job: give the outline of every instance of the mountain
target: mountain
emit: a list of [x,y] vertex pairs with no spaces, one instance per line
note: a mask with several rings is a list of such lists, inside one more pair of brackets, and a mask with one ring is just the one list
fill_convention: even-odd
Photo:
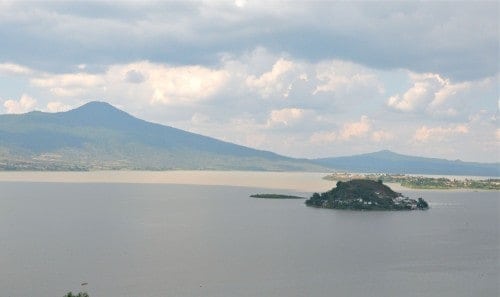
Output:
[[36,111],[18,115],[0,115],[0,170],[81,170],[126,169],[161,170],[174,169],[253,170],[325,171],[325,168],[308,160],[288,158],[268,151],[257,150],[174,128],[141,120],[104,102],[90,102],[76,109],[58,113],[47,113]]
[[258,150],[170,127],[141,120],[104,102],[91,102],[67,112],[47,113],[36,111],[18,115],[8,114],[0,116],[0,170],[86,170],[129,169],[156,170],[186,169],[201,170],[254,170],[277,171],[318,171],[325,172],[331,170],[358,172],[367,172],[464,175],[499,176],[500,163],[487,164],[408,156],[385,151],[353,156],[328,158],[311,160],[290,158],[267,151]]
[[500,163],[486,163],[464,162],[459,160],[453,161],[443,159],[409,156],[395,153],[387,150],[377,152],[352,156],[325,158],[312,160],[319,165],[325,166],[336,170],[354,172],[372,173],[415,174],[457,175],[482,176],[500,176]]

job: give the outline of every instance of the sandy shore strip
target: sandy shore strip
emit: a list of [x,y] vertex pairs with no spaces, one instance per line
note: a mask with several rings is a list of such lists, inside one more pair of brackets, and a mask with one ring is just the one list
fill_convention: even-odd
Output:
[[323,178],[328,173],[292,172],[263,172],[241,171],[101,171],[79,172],[33,172],[5,171],[0,173],[0,182],[45,182],[68,183],[129,183],[174,184],[213,185],[239,186],[311,192],[326,191],[335,186],[336,182],[324,180]]

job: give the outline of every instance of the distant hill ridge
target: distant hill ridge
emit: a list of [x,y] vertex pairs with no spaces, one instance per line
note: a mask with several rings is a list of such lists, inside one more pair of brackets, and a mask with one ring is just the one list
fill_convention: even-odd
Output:
[[360,172],[404,173],[499,176],[499,163],[489,164],[445,160],[401,155],[386,150],[374,153],[343,157],[325,158],[312,160],[291,158],[268,151],[258,150],[170,127],[141,120],[104,102],[90,102],[68,112],[48,113],[37,111],[21,114],[8,114],[0,115],[0,170],[118,170],[122,169],[139,170],[164,170],[179,169],[212,170],[307,171],[325,172],[333,170]]
[[459,175],[484,176],[500,176],[500,163],[487,163],[465,162],[458,160],[453,161],[449,160],[434,158],[418,157],[399,154],[388,150],[383,150],[378,152],[363,154],[352,156],[336,157],[315,159],[314,161],[318,164],[339,170],[354,172],[374,173],[411,174]]

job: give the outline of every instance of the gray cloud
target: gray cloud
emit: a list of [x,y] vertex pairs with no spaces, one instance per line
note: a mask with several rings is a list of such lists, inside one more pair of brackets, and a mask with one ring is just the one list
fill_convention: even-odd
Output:
[[143,74],[139,71],[133,69],[128,71],[127,71],[124,78],[126,82],[135,83],[141,83],[145,81],[145,78]]
[[367,2],[348,3],[342,2],[286,2],[252,1],[243,7],[236,7],[232,1],[224,2],[173,1],[169,2],[69,2],[25,2],[5,3],[0,14],[0,39],[9,41],[0,48],[0,56],[9,61],[51,71],[66,71],[72,65],[85,63],[90,66],[133,61],[142,59],[173,64],[197,64],[212,65],[218,62],[220,54],[226,52],[241,54],[258,46],[263,46],[275,52],[286,52],[296,57],[314,62],[327,59],[339,58],[381,69],[405,68],[418,72],[434,72],[458,80],[470,80],[494,75],[498,70],[499,35],[498,22],[498,2],[400,2],[387,4]]

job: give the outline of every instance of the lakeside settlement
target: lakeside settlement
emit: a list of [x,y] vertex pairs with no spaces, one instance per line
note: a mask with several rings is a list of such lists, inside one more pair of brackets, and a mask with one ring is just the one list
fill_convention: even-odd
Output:
[[415,189],[463,189],[486,190],[500,190],[500,179],[494,178],[479,180],[471,179],[467,178],[463,179],[453,179],[442,177],[434,177],[414,176],[402,174],[365,174],[353,173],[339,172],[330,174],[324,177],[325,180],[338,181],[343,181],[343,182],[355,179],[365,179],[377,181],[379,180],[388,183],[398,183],[403,187]]

